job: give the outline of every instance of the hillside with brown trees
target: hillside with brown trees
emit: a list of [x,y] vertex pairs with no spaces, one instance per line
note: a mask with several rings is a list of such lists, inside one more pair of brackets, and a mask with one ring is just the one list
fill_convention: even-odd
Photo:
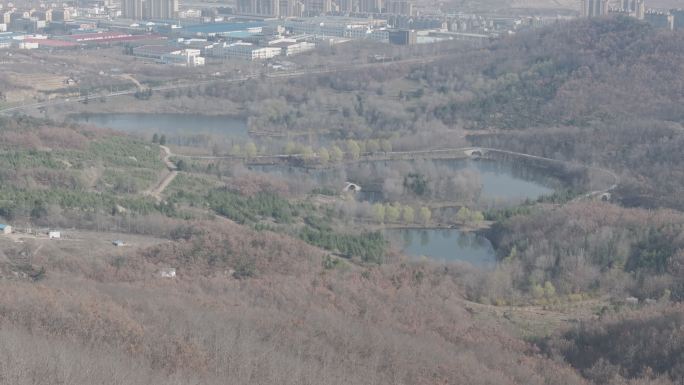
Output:
[[[681,305],[671,308],[653,307],[647,310],[629,312],[624,315],[607,317],[600,321],[583,324],[551,340],[544,348],[552,355],[563,358],[581,371],[585,377],[597,384],[613,384],[652,383],[656,384],[681,383],[684,379],[684,351],[681,347],[684,343],[684,310]],[[630,380],[634,378],[643,378],[640,382]]]
[[[322,264],[325,253],[296,241],[265,233],[257,233],[230,223],[192,223],[198,233],[175,243],[145,248],[126,257],[95,259],[75,256],[54,250],[36,251],[32,263],[44,265],[48,274],[37,282],[0,279],[0,323],[2,362],[1,384],[40,384],[46,378],[72,384],[226,383],[245,384],[459,384],[583,384],[570,368],[541,356],[532,345],[512,337],[489,321],[479,320],[466,309],[459,283],[465,271],[441,266],[402,264],[361,267],[346,264],[329,270]],[[238,269],[247,257],[254,264],[253,276],[237,279],[229,270]],[[170,265],[180,266],[176,280],[159,278],[157,270]],[[192,253],[201,245],[201,253]]]
[[[0,223],[13,224],[14,234],[0,234],[0,385],[113,384],[510,385],[675,385],[684,383],[684,194],[684,40],[681,34],[659,31],[637,20],[613,17],[567,22],[510,36],[475,47],[454,43],[397,50],[397,59],[443,48],[447,51],[426,63],[392,61],[385,67],[290,78],[254,78],[228,87],[211,84],[149,96],[178,104],[189,99],[239,107],[252,133],[267,136],[226,149],[207,136],[198,146],[130,136],[103,129],[18,115],[0,118]],[[386,173],[382,186],[396,201],[357,202],[352,192],[325,188],[304,177],[334,163],[346,182],[351,165],[408,150],[430,150],[468,146],[490,147],[514,152],[531,163],[545,156],[547,174],[564,174],[568,189],[510,205],[469,208],[482,186],[479,172],[453,172],[410,157]],[[492,268],[478,268],[464,262],[439,262],[406,256],[391,247],[382,231],[393,227],[465,231],[485,235],[497,258]],[[269,154],[301,173],[273,175],[248,169],[259,156]],[[358,60],[351,45],[316,52],[315,60]],[[591,169],[615,176],[616,188],[590,193]],[[170,156],[167,146],[215,156]],[[170,173],[178,176],[153,197],[148,192]],[[63,231],[57,240],[47,235],[55,229]],[[450,210],[432,210],[435,201]],[[361,170],[369,180],[380,175]],[[372,53],[372,44],[357,55]]]

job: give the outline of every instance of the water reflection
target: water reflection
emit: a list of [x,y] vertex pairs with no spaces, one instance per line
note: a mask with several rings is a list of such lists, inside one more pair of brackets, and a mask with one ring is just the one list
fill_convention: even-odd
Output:
[[550,186],[550,178],[542,174],[539,170],[512,162],[503,162],[483,159],[478,161],[467,159],[431,159],[411,161],[372,161],[341,165],[322,169],[315,169],[278,165],[268,165],[250,166],[251,170],[274,174],[289,179],[308,179],[314,181],[318,186],[340,191],[345,181],[352,181],[363,186],[358,196],[360,200],[373,202],[394,201],[399,200],[406,191],[404,184],[404,178],[411,173],[422,173],[430,183],[431,193],[437,195],[427,200],[456,202],[473,201],[484,203],[504,204],[520,202],[526,199],[534,200],[543,195],[551,194],[554,190]]
[[496,257],[494,249],[488,239],[475,233],[465,232],[455,229],[389,229],[384,232],[391,244],[408,255],[416,258],[425,257],[435,260],[448,262],[463,261],[481,267],[492,267],[496,262]]
[[[192,137],[202,135],[227,139],[233,138],[244,139],[248,138],[247,122],[243,119],[226,116],[212,116],[195,114],[143,113],[98,113],[96,114],[80,114],[71,116],[71,119],[77,122],[90,124],[145,137],[149,137],[155,133],[166,135],[168,140],[172,142],[181,140],[190,141]],[[190,143],[181,143],[185,145],[193,145]]]

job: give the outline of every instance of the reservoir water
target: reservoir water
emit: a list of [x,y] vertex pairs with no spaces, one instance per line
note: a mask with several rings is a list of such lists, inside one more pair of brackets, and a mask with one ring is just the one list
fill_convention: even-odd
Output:
[[488,239],[478,234],[460,231],[456,229],[389,229],[384,232],[393,247],[400,250],[407,255],[415,258],[426,257],[432,260],[447,262],[454,262],[459,261],[466,262],[479,267],[493,267],[496,263],[496,253]]
[[[249,166],[250,170],[267,173],[292,180],[308,181],[315,186],[341,190],[347,180],[362,185],[362,190],[357,198],[373,202],[398,200],[405,191],[405,178],[413,174],[421,174],[433,190],[441,190],[435,200],[461,202],[467,194],[477,202],[510,205],[526,199],[534,200],[543,195],[552,193],[558,184],[534,168],[518,164],[484,159],[415,159],[417,160],[369,161],[337,165],[326,168],[308,168],[284,165]],[[228,144],[232,141],[244,141],[249,137],[246,120],[233,117],[185,114],[104,113],[78,115],[70,117],[78,122],[116,130],[150,139],[154,133],[166,135],[168,143],[191,146],[196,145],[206,146],[213,143]],[[463,232],[456,229],[387,229],[385,234],[393,247],[414,258],[426,257],[433,260],[449,262],[462,261],[481,267],[490,267],[496,264],[496,253],[488,239],[475,233]]]
[[146,113],[98,113],[94,114],[80,114],[69,117],[78,123],[89,124],[100,127],[109,128],[119,131],[147,138],[155,133],[166,135],[169,143],[180,142],[184,145],[192,145],[193,138],[203,137],[222,138],[221,143],[230,138],[243,139],[248,139],[248,130],[246,120],[239,118],[227,116],[215,116],[194,114]]
[[543,195],[552,194],[554,190],[553,184],[559,183],[544,176],[537,170],[523,166],[485,159],[478,160],[464,159],[422,159],[418,161],[371,161],[348,164],[325,168],[307,168],[283,165],[261,165],[249,166],[251,170],[277,175],[283,178],[294,180],[313,180],[318,186],[338,190],[344,187],[344,182],[348,181],[362,185],[359,199],[374,202],[398,200],[397,194],[404,190],[404,177],[417,172],[426,175],[426,179],[435,182],[433,186],[439,186],[441,191],[435,200],[446,201],[463,201],[465,196],[475,196],[480,203],[514,204],[528,199],[534,200]]

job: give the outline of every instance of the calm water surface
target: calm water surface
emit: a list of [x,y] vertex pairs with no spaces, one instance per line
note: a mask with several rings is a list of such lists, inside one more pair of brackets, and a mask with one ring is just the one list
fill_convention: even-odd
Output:
[[385,236],[389,239],[392,246],[403,251],[403,253],[415,258],[426,257],[433,260],[448,262],[463,261],[479,267],[493,267],[496,263],[496,254],[489,240],[483,236],[473,233],[460,231],[456,229],[385,229]]
[[70,118],[77,122],[91,124],[96,126],[109,128],[128,133],[147,136],[156,133],[174,136],[186,136],[202,134],[213,135],[228,135],[243,138],[248,138],[248,132],[246,120],[234,117],[224,116],[212,116],[195,114],[145,113],[99,113],[97,114],[85,114],[75,115]]
[[[534,200],[543,195],[551,194],[555,191],[550,185],[550,181],[538,171],[528,167],[483,159],[479,160],[461,159],[436,159],[432,160],[421,160],[421,163],[431,162],[434,167],[456,171],[468,170],[478,175],[481,183],[481,190],[480,199],[484,201],[502,203],[516,203],[527,199]],[[374,175],[382,175],[384,170],[392,168],[402,176],[407,175],[411,172],[412,161],[369,161],[322,169],[312,169],[283,165],[268,165],[250,166],[250,170],[274,174],[287,179],[302,178],[311,179],[321,186],[336,190],[343,188],[346,180],[362,185],[362,190],[359,195],[360,199],[375,202],[380,202],[385,200],[381,191],[383,181]]]
[[444,165],[455,170],[470,170],[479,174],[482,185],[482,192],[481,197],[487,200],[502,201],[521,201],[527,199],[533,200],[543,195],[553,194],[554,189],[548,186],[544,176],[537,171],[531,168],[514,164],[483,159],[479,160],[463,159],[435,159],[433,163]]

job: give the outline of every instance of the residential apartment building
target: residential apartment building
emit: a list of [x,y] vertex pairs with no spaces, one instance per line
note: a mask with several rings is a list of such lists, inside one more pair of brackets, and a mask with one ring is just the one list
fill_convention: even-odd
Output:
[[149,19],[164,20],[168,20],[176,18],[178,16],[179,4],[179,0],[121,0],[121,7],[122,17],[135,20]]
[[327,14],[332,11],[332,0],[304,0],[304,13],[309,16],[317,16]]
[[359,0],[359,12],[364,13],[382,13],[384,8],[384,0]]
[[620,5],[621,6],[620,10],[640,20],[644,19],[646,11],[645,6],[645,0],[621,0]]
[[176,18],[178,13],[179,4],[179,0],[146,0],[145,2],[147,11],[146,18],[151,19],[156,19],[167,20]]
[[608,11],[608,0],[582,0],[582,17],[597,17],[606,15]]
[[346,14],[353,13],[351,12],[355,12],[359,9],[357,4],[355,8],[355,1],[353,0],[337,0],[336,3],[339,12]]
[[122,17],[129,19],[139,20],[143,19],[143,0],[121,0],[121,9]]
[[415,16],[415,14],[412,2],[403,0],[393,1],[391,0],[387,2],[387,6],[385,10],[386,13],[399,15],[410,16]]
[[[281,16],[281,7],[280,0],[237,0],[237,13],[239,14],[259,16],[272,17],[277,17]],[[283,0],[285,1],[287,4],[287,0]]]

